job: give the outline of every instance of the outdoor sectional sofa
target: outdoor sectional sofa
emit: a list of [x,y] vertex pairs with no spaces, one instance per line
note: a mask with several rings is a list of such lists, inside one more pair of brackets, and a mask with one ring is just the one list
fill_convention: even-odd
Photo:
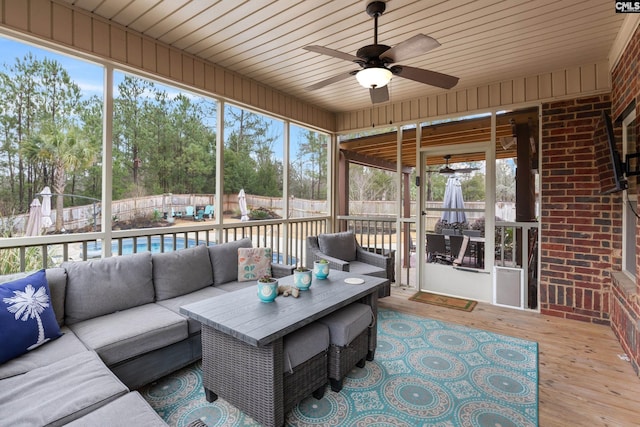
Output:
[[[0,365],[0,422],[4,425],[82,425],[117,425],[126,420],[126,425],[166,425],[135,390],[201,358],[200,323],[187,318],[179,313],[180,306],[242,288],[255,285],[255,281],[238,281],[238,248],[252,248],[250,238],[214,246],[199,246],[172,252],[153,254],[148,252],[81,262],[67,262],[58,267],[45,270],[55,317],[63,336]],[[293,266],[272,264],[272,276],[279,277],[292,274]],[[28,275],[24,274],[0,276],[0,283],[6,283]]]

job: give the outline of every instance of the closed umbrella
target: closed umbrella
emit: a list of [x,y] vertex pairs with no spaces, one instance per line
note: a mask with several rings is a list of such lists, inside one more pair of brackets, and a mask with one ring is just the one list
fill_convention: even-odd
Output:
[[47,186],[45,186],[40,194],[42,197],[42,228],[47,229],[53,225],[51,218],[51,200],[52,194],[50,188]]
[[454,176],[448,178],[445,190],[443,204],[443,208],[444,210],[441,217],[442,220],[448,223],[462,223],[466,222],[466,216],[464,210],[464,202],[462,194],[461,184],[458,178]]
[[29,215],[25,231],[25,236],[36,236],[40,235],[42,228],[42,213],[41,204],[38,198],[34,198],[30,206]]
[[245,194],[244,189],[241,189],[238,196],[238,201],[241,214],[241,221],[247,221],[249,220]]

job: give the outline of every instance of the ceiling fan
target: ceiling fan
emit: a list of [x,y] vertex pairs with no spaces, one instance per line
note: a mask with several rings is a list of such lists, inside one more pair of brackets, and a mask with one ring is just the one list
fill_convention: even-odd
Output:
[[452,175],[458,173],[469,173],[479,169],[476,167],[454,169],[449,166],[449,162],[452,156],[450,155],[446,155],[442,157],[445,159],[445,166],[439,170],[439,173],[445,175]]
[[436,40],[423,34],[418,34],[392,47],[382,44],[378,44],[378,17],[384,13],[387,4],[383,1],[373,1],[366,6],[366,13],[374,19],[374,43],[358,49],[355,56],[325,47],[316,45],[306,46],[306,50],[353,62],[359,65],[362,69],[336,75],[305,88],[309,90],[315,90],[340,81],[354,75],[362,87],[369,88],[372,104],[389,101],[389,94],[387,85],[394,75],[422,83],[446,89],[450,89],[456,85],[459,79],[456,77],[428,70],[407,66],[399,65],[387,66],[400,61],[408,60],[418,55],[423,54],[441,45]]

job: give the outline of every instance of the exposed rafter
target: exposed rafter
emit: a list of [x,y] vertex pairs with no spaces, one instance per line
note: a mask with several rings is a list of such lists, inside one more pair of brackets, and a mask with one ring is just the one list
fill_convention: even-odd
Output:
[[[458,121],[454,121],[423,126],[422,133],[421,147],[429,147],[446,146],[479,142],[489,141],[491,137],[491,117],[481,117]],[[359,156],[359,164],[365,164],[365,159],[375,159],[366,165],[376,166],[376,162],[380,162],[395,165],[397,158],[397,136],[396,131],[357,138],[341,142],[340,149],[344,152],[349,152],[351,156]],[[516,146],[506,150],[501,145],[501,139],[512,135],[512,128],[511,121],[518,123],[535,123],[537,127],[538,113],[536,108],[497,115],[496,121],[496,158],[516,157]],[[416,167],[416,129],[407,129],[402,132],[403,136],[402,147],[402,162],[403,168],[411,168]],[[468,153],[462,156],[456,156],[456,161],[475,161],[479,159],[479,154]],[[435,156],[427,160],[429,165],[441,164],[443,160]]]

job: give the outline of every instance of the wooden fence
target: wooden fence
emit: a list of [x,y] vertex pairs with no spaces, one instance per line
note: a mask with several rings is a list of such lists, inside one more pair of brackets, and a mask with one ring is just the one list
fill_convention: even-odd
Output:
[[[150,217],[156,212],[160,215],[172,216],[172,212],[184,211],[187,206],[197,206],[215,205],[215,194],[164,194],[112,201],[112,215],[119,220],[129,220],[139,217]],[[101,215],[101,203],[97,202],[93,204],[64,208],[64,229],[73,230],[93,225],[99,226]],[[351,201],[349,214],[357,216],[364,215],[376,217],[394,217],[397,209],[396,201]],[[328,202],[295,198],[290,198],[288,218],[306,218],[316,216],[328,215]],[[280,197],[270,197],[246,195],[248,209],[261,207],[269,209],[284,218],[284,200]],[[496,206],[496,216],[505,221],[515,221],[515,203],[503,203]],[[426,220],[427,229],[432,229],[440,216],[441,202],[427,202],[428,214]],[[466,213],[469,222],[484,216],[484,202],[467,202],[464,207],[473,211]],[[224,212],[239,214],[238,198],[236,194],[224,195],[222,204]],[[25,230],[28,213],[15,217],[14,227],[19,230]],[[417,212],[416,203],[411,201],[411,212]],[[54,224],[56,212],[54,208],[51,215]]]

